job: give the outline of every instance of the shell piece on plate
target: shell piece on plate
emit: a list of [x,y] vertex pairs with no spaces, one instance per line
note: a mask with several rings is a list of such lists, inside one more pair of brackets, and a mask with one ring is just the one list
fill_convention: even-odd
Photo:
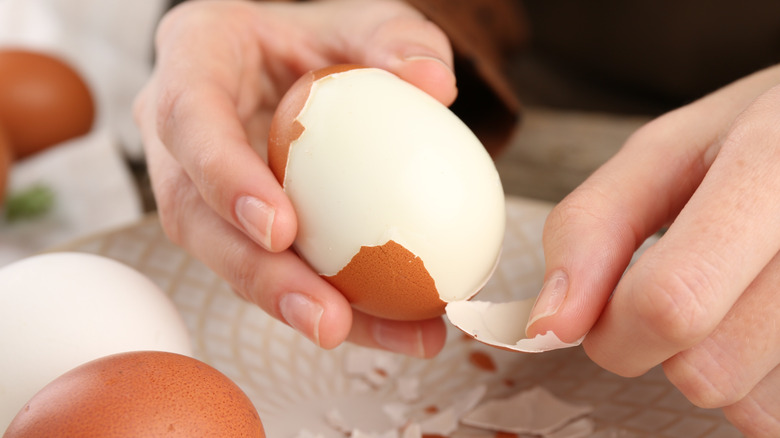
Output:
[[520,392],[508,398],[488,400],[461,418],[462,422],[467,425],[495,431],[520,434],[531,434],[547,436],[561,429],[577,419],[591,412],[593,408],[589,406],[572,404],[559,399],[542,387],[537,386],[528,390]]

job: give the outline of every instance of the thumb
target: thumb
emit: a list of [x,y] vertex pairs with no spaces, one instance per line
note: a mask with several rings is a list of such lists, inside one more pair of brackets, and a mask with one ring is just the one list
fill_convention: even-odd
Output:
[[546,271],[543,285],[530,316],[526,330],[529,337],[552,331],[564,342],[572,342],[584,336],[595,323],[636,249],[646,237],[632,226],[632,218],[625,216],[625,203],[614,193],[602,191],[598,175],[593,176],[552,210],[545,224],[543,235]]

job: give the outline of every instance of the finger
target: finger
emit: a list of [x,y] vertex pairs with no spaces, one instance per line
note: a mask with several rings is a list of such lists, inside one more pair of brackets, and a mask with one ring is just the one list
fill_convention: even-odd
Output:
[[393,1],[375,2],[372,8],[357,7],[362,1],[342,1],[337,9],[325,3],[313,3],[320,6],[314,13],[325,29],[320,30],[325,39],[325,43],[342,54],[350,62],[388,70],[425,91],[446,105],[452,104],[457,94],[455,75],[453,69],[453,56],[451,46],[445,33],[420,13],[402,2]]
[[[709,139],[714,140],[710,122],[683,123],[677,113],[671,113],[645,126],[630,139],[621,151],[553,209],[545,224],[543,235],[546,269],[544,285],[537,299],[527,329],[529,337],[552,329],[563,341],[571,342],[582,337],[595,322],[638,246],[680,208],[680,199],[693,191],[704,170],[697,158]],[[684,153],[674,148],[679,143],[697,144],[698,151]],[[673,192],[678,196],[663,198],[663,194]]]
[[[296,222],[292,207],[273,175],[257,152],[252,148],[243,123],[261,102],[264,90],[259,89],[263,82],[257,73],[261,70],[259,51],[245,47],[245,39],[222,30],[229,18],[218,14],[205,19],[203,8],[179,8],[176,14],[167,17],[160,29],[157,66],[154,80],[161,93],[154,97],[154,123],[159,137],[186,172],[207,204],[226,221],[241,230],[257,243],[272,251],[281,251],[291,244],[296,232]],[[201,32],[195,24],[200,22],[211,30],[207,33]],[[186,21],[189,26],[177,26],[177,20]],[[235,33],[240,35],[242,26],[237,25]],[[222,38],[213,38],[212,32],[219,34]]]
[[778,366],[757,385],[747,396],[738,402],[723,409],[727,419],[748,437],[763,438],[772,438],[780,436],[780,397],[778,397],[778,389],[780,389],[780,366]]
[[690,400],[696,405],[707,408],[717,408],[734,404],[743,398],[780,363],[780,331],[777,326],[777,317],[780,313],[780,302],[777,298],[777,286],[780,282],[780,256],[776,256],[743,294],[709,337],[699,344],[676,355],[664,362],[664,370],[669,379]]
[[638,375],[679,352],[699,343],[711,333],[743,292],[775,255],[780,247],[780,207],[775,198],[780,189],[780,171],[777,156],[780,127],[780,86],[758,98],[736,121],[722,142],[717,156],[702,182],[664,236],[642,256],[621,281],[601,318],[588,335],[585,346],[591,358],[608,369],[622,375]]
[[[219,217],[204,203],[186,175],[158,141],[145,141],[150,171],[159,206],[159,215],[166,231],[173,241],[185,248],[231,284],[237,293],[303,334],[318,346],[331,349],[346,340],[359,345],[391,351],[415,357],[432,357],[442,349],[446,335],[446,329],[441,318],[415,322],[389,321],[355,312],[353,317],[352,309],[342,294],[315,273],[291,251],[274,254],[264,251]],[[188,220],[198,216],[198,221]]]
[[446,338],[446,327],[442,317],[419,321],[398,321],[386,320],[355,311],[353,315],[353,328],[348,338],[350,342],[360,345],[404,354],[411,357],[430,358],[438,354],[444,346]]
[[712,159],[710,152],[722,135],[722,131],[750,102],[780,76],[780,68],[767,70],[687,106],[667,114],[649,123],[632,135],[621,150],[553,210],[545,224],[543,241],[546,267],[545,281],[527,328],[528,336],[553,331],[564,341],[573,341],[585,335],[597,319],[636,249],[646,238],[675,217],[702,180]]
[[150,174],[162,225],[171,240],[185,249],[223,278],[244,298],[256,304],[272,316],[285,322],[303,334],[318,346],[333,348],[346,339],[352,322],[350,305],[338,291],[317,275],[302,261],[289,250],[279,253],[267,252],[214,212],[202,199],[187,175],[158,139],[146,138],[144,142]]
[[[298,257],[290,250],[279,253],[269,253],[259,248],[234,229],[212,213],[212,220],[187,221],[187,225],[180,224],[178,228],[185,242],[184,246],[208,265],[214,267],[218,275],[227,279],[244,298],[258,305],[269,314],[293,327],[317,345],[324,348],[334,348],[345,340],[355,344],[395,352],[413,357],[428,358],[435,356],[443,347],[446,333],[442,318],[412,322],[389,321],[355,312],[341,293],[315,273]],[[191,213],[205,215],[211,212],[202,202],[199,211]],[[209,236],[203,238],[208,229]]]

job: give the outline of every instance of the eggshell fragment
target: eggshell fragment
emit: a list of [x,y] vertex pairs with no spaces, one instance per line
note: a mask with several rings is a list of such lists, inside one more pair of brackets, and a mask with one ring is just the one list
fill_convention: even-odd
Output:
[[424,419],[419,421],[420,427],[424,435],[439,436],[450,436],[457,428],[463,416],[474,409],[486,394],[487,390],[487,386],[483,384],[478,384],[470,390],[458,395],[452,404]]
[[553,331],[528,339],[525,333],[526,323],[535,302],[535,297],[526,300],[497,303],[482,301],[461,301],[448,303],[446,307],[447,316],[451,323],[480,342],[503,349],[524,352],[541,352],[580,345],[584,338],[569,343],[561,341]]
[[497,431],[521,434],[532,434],[545,436],[560,429],[576,419],[591,412],[593,408],[589,406],[572,404],[559,399],[542,387],[537,386],[504,399],[495,399],[486,401],[461,418],[462,423],[471,426]]
[[499,257],[505,227],[504,196],[499,176],[490,157],[475,135],[449,109],[419,89],[384,70],[354,66],[337,66],[304,75],[284,97],[272,121],[268,154],[269,164],[295,207],[299,228],[294,249],[322,276],[335,285],[357,309],[381,317],[402,320],[420,320],[443,314],[446,302],[468,299],[481,289],[491,275]]
[[38,437],[99,437],[110,438],[151,436],[182,437],[265,437],[264,431],[258,414],[251,401],[236,384],[216,369],[191,357],[167,352],[137,351],[112,355],[94,360],[75,368],[60,376],[35,395],[16,416],[7,429],[4,438]]

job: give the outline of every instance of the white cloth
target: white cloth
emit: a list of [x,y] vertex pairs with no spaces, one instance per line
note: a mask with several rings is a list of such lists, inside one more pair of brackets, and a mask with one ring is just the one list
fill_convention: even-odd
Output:
[[94,128],[90,134],[64,143],[14,164],[9,183],[10,192],[23,189],[30,184],[41,182],[49,186],[56,195],[55,208],[45,217],[24,223],[8,224],[0,218],[0,266],[58,244],[138,220],[142,214],[141,203],[133,180],[123,161],[124,155],[139,159],[142,155],[140,136],[132,118],[132,100],[148,78],[151,71],[154,30],[165,6],[165,0],[146,0],[139,2],[120,0],[0,0],[0,46],[34,49],[59,55],[82,74],[95,96],[97,112]]

